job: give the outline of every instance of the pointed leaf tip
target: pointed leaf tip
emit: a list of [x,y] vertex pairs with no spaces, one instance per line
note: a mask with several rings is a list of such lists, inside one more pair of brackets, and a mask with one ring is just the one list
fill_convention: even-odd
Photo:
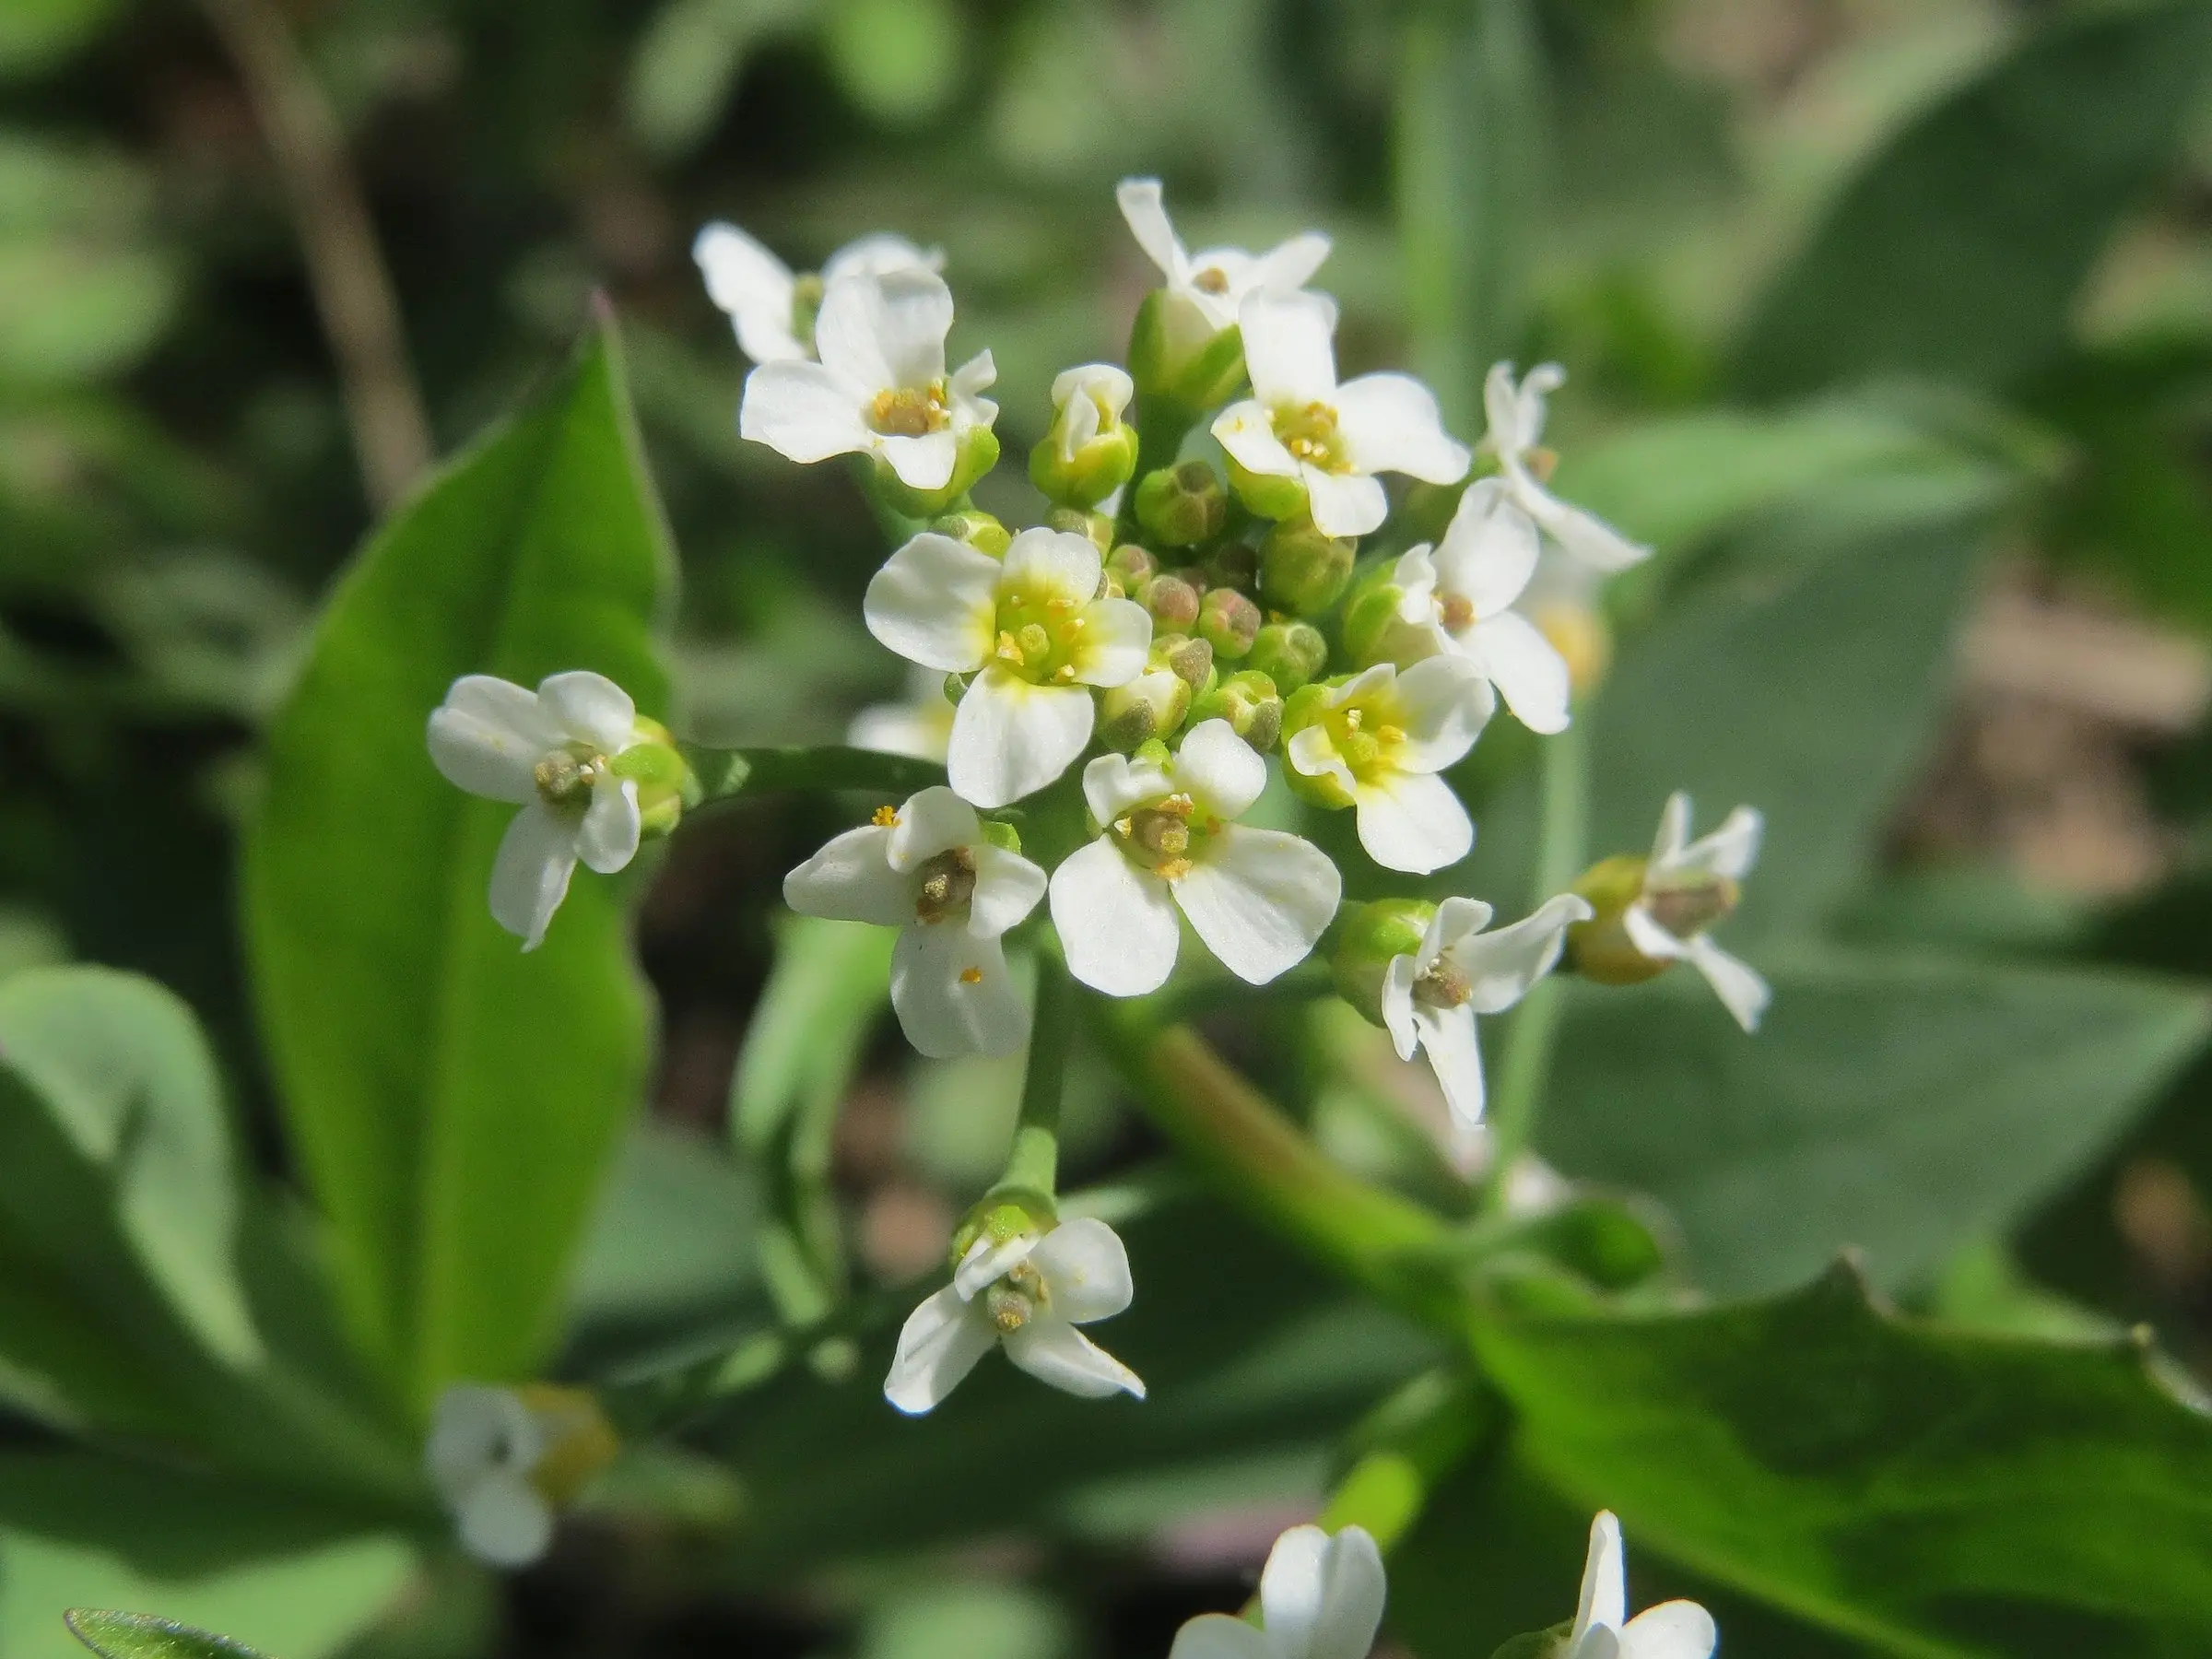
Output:
[[104,1659],[264,1659],[256,1651],[229,1638],[185,1626],[155,1615],[72,1607],[64,1613],[64,1622],[79,1641]]

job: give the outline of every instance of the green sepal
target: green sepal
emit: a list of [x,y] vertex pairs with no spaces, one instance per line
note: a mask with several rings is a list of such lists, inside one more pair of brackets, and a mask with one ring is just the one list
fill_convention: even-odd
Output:
[[1331,963],[1332,977],[1341,997],[1371,1024],[1382,1027],[1382,991],[1390,963],[1398,957],[1417,954],[1438,909],[1434,903],[1417,899],[1393,898],[1370,902],[1353,911],[1342,925]]

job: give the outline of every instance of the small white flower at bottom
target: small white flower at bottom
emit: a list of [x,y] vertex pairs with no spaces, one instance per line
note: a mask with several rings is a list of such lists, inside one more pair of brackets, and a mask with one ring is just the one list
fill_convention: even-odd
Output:
[[524,1567],[543,1555],[553,1535],[556,1497],[565,1502],[586,1479],[614,1457],[618,1443],[594,1399],[582,1391],[541,1384],[514,1388],[465,1383],[448,1386],[438,1398],[424,1452],[425,1470],[454,1520],[459,1541],[470,1554],[493,1566]]
[[917,1051],[931,1058],[1007,1054],[1022,1047],[1030,1018],[1007,968],[1000,939],[1045,896],[1046,876],[1037,865],[988,841],[975,810],[945,785],[923,789],[897,809],[836,837],[784,879],[784,900],[798,913],[901,928],[892,959],[889,993],[903,1032]]
[[1688,840],[1692,804],[1687,793],[1677,792],[1666,802],[1641,894],[1621,918],[1630,940],[1642,955],[1656,961],[1686,960],[1700,972],[1745,1031],[1755,1031],[1772,994],[1767,982],[1754,969],[1712,942],[1705,927],[1735,906],[1737,884],[1756,864],[1764,821],[1758,810],[1739,805],[1715,831],[1693,842]]
[[1141,1399],[1146,1391],[1140,1378],[1075,1328],[1124,1312],[1134,1298],[1126,1251],[1115,1232],[1101,1220],[1080,1218],[999,1241],[982,1236],[966,1252],[950,1285],[923,1301],[905,1322],[884,1391],[888,1401],[908,1416],[926,1413],[941,1403],[994,1345],[1002,1346],[1012,1363],[1051,1385],[1083,1397],[1102,1398],[1123,1391]]
[[1400,1058],[1410,1062],[1418,1047],[1429,1058],[1457,1127],[1470,1131],[1481,1122],[1485,1107],[1485,1086],[1477,1032],[1477,1016],[1497,1014],[1513,1006],[1558,962],[1569,925],[1592,918],[1592,906],[1576,894],[1556,895],[1525,919],[1495,932],[1485,932],[1494,912],[1488,904],[1461,897],[1444,899],[1430,921],[1418,953],[1392,958],[1383,980],[1381,1010]]
[[1185,1622],[1174,1640],[1169,1659],[1368,1659],[1384,1608],[1387,1586],[1383,1562],[1372,1536],[1358,1525],[1347,1526],[1333,1535],[1311,1524],[1291,1528],[1279,1536],[1270,1553],[1260,1581],[1261,1628],[1226,1614],[1206,1613]]
[[549,676],[535,692],[491,676],[467,676],[454,682],[444,702],[429,719],[428,742],[432,761],[446,779],[468,793],[522,806],[500,841],[490,882],[489,905],[496,922],[523,938],[525,951],[538,947],[580,862],[605,875],[621,870],[631,861],[641,841],[641,817],[636,782],[615,776],[610,762],[653,735],[641,730],[632,700],[620,688],[597,673],[576,671]]
[[1577,1613],[1562,1659],[1709,1659],[1718,1641],[1717,1626],[1700,1605],[1684,1599],[1663,1603],[1627,1620],[1624,1552],[1618,1521],[1611,1512],[1602,1512],[1594,1519]]
[[1548,471],[1551,459],[1537,449],[1546,421],[1547,395],[1565,382],[1565,371],[1556,362],[1538,365],[1516,384],[1510,362],[1494,364],[1485,382],[1485,405],[1488,426],[1484,444],[1496,454],[1502,471],[1502,483],[1508,498],[1571,556],[1594,572],[1610,575],[1649,558],[1652,548],[1631,541],[1592,513],[1552,496],[1536,476],[1537,469]]
[[1103,833],[1062,863],[1051,879],[1051,912],[1074,978],[1113,996],[1144,994],[1167,981],[1179,953],[1178,909],[1223,965],[1251,983],[1266,983],[1303,959],[1335,916],[1342,880],[1328,856],[1298,836],[1237,824],[1266,786],[1266,763],[1223,719],[1210,719],[1194,727],[1166,763],[1107,754],[1090,761],[1082,776],[1087,801]]

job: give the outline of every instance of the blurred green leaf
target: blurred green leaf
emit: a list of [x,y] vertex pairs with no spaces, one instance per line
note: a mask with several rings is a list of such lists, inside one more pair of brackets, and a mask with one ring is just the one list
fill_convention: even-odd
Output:
[[1520,1415],[1515,1432],[1531,1467],[1582,1507],[1617,1510],[1630,1541],[1883,1652],[1925,1659],[2079,1659],[2088,1654],[2183,1657],[2212,1645],[2212,1519],[2201,1499],[2212,1473],[2212,1419],[2168,1393],[2133,1342],[2053,1343],[1972,1335],[1900,1321],[1874,1308],[1855,1275],[1839,1268],[1805,1290],[1775,1301],[1660,1317],[1485,1315],[1475,1333],[1482,1359]]
[[254,1650],[231,1639],[150,1615],[78,1608],[68,1611],[65,1620],[71,1632],[101,1659],[263,1659]]
[[91,39],[117,8],[117,0],[11,0],[0,12],[0,79],[31,76],[53,66]]
[[818,0],[666,0],[637,42],[626,90],[627,112],[630,126],[650,151],[664,157],[682,157],[704,140],[727,107],[749,53],[765,39],[812,22]]
[[2054,357],[2066,338],[2075,294],[2115,227],[2175,160],[2185,119],[2212,61],[2212,11],[2198,0],[2076,7],[2032,32],[2018,47],[1911,124],[1851,182],[1816,234],[1770,288],[1737,351],[1734,378],[1756,396],[1793,395],[1839,381],[1888,371],[1941,376],[1986,386],[2009,384]]
[[943,109],[959,89],[965,53],[965,17],[950,0],[828,0],[822,38],[830,64],[848,97],[877,120],[891,125],[912,124]]
[[245,914],[262,1019],[292,1132],[332,1230],[335,1281],[357,1336],[418,1407],[453,1378],[504,1380],[532,1375],[551,1343],[567,1274],[623,1124],[640,1097],[645,1063],[645,995],[629,957],[620,883],[580,877],[540,950],[527,955],[489,919],[485,894],[494,851],[512,809],[466,797],[437,776],[423,745],[424,721],[458,675],[484,671],[528,685],[556,670],[592,667],[622,684],[646,713],[665,712],[665,682],[655,637],[672,579],[662,522],[637,451],[612,331],[602,329],[547,394],[454,462],[369,544],[321,621],[307,666],[271,737],[266,802],[247,843]]
[[1699,1282],[1718,1294],[1762,1292],[1800,1282],[1845,1245],[1863,1249],[1877,1281],[1898,1286],[1928,1272],[1971,1238],[2002,1231],[2096,1156],[2139,1113],[2212,1030],[2212,1006],[2195,991],[2136,976],[1948,965],[1933,959],[1865,958],[1768,964],[1776,999],[1756,1039],[1745,1037],[1688,970],[1625,992],[1578,986],[1555,1062],[1555,1087],[1538,1132],[1539,1147],[1566,1172],[1653,1194],[1682,1224]]

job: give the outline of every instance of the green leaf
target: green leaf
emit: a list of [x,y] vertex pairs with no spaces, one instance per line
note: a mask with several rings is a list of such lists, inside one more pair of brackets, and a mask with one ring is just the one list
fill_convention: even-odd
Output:
[[12,0],[0,13],[0,78],[28,76],[50,69],[89,41],[118,8],[118,0]]
[[2111,233],[2171,165],[2212,53],[2212,9],[2194,0],[2083,8],[2029,35],[2020,45],[1908,125],[1846,188],[1817,232],[1768,291],[1737,353],[1734,378],[1743,390],[1763,397],[1798,394],[1837,381],[1888,371],[1946,377],[1984,386],[2008,385],[2055,356],[2067,337],[2075,295]]
[[1855,1275],[1839,1268],[1802,1292],[1771,1302],[1657,1317],[1483,1315],[1475,1331],[1480,1358],[1518,1412],[1519,1450],[1546,1481],[1587,1511],[1615,1509],[1631,1543],[1888,1653],[1924,1658],[2179,1659],[2212,1649],[2212,1419],[2161,1386],[2143,1351],[2130,1341],[2065,1344],[1972,1335],[1902,1322],[1873,1307]]
[[333,1233],[335,1279],[356,1336],[419,1408],[451,1378],[517,1379],[534,1373],[553,1338],[565,1279],[621,1129],[640,1096],[646,1061],[646,993],[630,960],[620,884],[580,873],[542,950],[526,954],[489,919],[485,895],[494,851],[512,809],[467,797],[440,779],[426,755],[423,723],[457,676],[481,671],[530,686],[552,671],[590,667],[622,684],[646,713],[665,712],[666,688],[655,631],[671,596],[671,554],[635,440],[612,330],[601,329],[548,394],[455,461],[368,545],[321,619],[307,665],[270,737],[267,797],[248,839],[243,897],[255,992],[289,1127]]
[[1801,1282],[1846,1244],[1864,1250],[1876,1279],[1889,1286],[1915,1280],[1976,1236],[2000,1233],[2111,1143],[2206,1039],[2209,1009],[2203,994],[2140,976],[1950,965],[1927,959],[1841,959],[1769,964],[1776,999],[1757,1038],[1746,1038],[1688,969],[1627,991],[1578,985],[1555,1059],[1554,1088],[1537,1132],[1542,1152],[1569,1173],[1649,1192],[1666,1205],[1682,1226],[1698,1281],[1718,1294],[1765,1291]]
[[66,1627],[87,1647],[105,1659],[263,1659],[255,1650],[230,1639],[150,1615],[77,1608],[65,1614]]

